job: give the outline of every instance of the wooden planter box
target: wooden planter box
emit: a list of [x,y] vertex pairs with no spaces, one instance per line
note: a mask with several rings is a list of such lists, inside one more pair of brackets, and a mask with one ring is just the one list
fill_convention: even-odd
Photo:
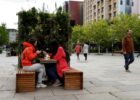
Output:
[[80,71],[72,68],[69,70],[64,72],[64,89],[83,89],[83,72]]
[[22,69],[18,69],[16,75],[16,92],[30,92],[35,90],[35,72],[31,72],[23,71]]

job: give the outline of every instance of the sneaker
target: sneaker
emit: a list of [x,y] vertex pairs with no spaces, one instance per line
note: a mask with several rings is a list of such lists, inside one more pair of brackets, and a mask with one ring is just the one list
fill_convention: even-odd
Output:
[[54,84],[51,86],[55,87],[60,86],[63,84],[58,80],[56,80]]
[[39,85],[38,83],[36,87],[39,88],[44,88],[48,86],[46,85],[45,85],[41,83]]

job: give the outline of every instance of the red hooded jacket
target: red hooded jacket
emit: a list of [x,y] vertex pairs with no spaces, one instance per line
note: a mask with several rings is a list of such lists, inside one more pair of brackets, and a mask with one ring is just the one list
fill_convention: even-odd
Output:
[[56,54],[53,56],[53,60],[54,58],[57,62],[56,67],[58,75],[61,77],[63,76],[63,71],[65,71],[69,69],[69,67],[66,60],[66,55],[63,48],[61,47],[59,47]]
[[81,52],[81,48],[80,44],[77,44],[75,47],[75,49],[76,53],[80,53]]
[[23,50],[22,54],[21,63],[22,61],[22,66],[31,66],[32,65],[32,61],[37,57],[37,54],[33,45],[27,42],[23,42],[23,45],[25,49]]

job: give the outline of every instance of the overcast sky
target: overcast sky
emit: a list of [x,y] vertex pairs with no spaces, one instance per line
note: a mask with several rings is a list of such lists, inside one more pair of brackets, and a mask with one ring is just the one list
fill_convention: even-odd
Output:
[[[22,9],[27,10],[33,7],[36,7],[38,9],[42,9],[43,3],[45,3],[45,9],[50,12],[53,12],[55,9],[55,2],[57,3],[57,7],[62,6],[64,2],[64,1],[68,1],[70,0],[0,0],[0,24],[2,23],[6,23],[6,27],[9,28],[13,28],[17,29],[17,25],[18,17],[16,14],[18,14],[16,13],[22,10]],[[82,0],[72,0],[75,1],[84,1]]]

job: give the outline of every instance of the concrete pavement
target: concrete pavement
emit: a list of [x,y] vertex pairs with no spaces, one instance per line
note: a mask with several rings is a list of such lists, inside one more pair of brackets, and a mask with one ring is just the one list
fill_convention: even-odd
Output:
[[71,66],[84,72],[84,89],[82,90],[64,90],[63,87],[52,87],[50,86],[44,89],[38,89],[34,92],[19,93],[15,93],[15,70],[17,66],[17,57],[6,57],[5,53],[1,54],[0,55],[0,100],[140,100],[140,58],[136,58],[134,63],[130,66],[131,73],[125,72],[123,65],[124,65],[124,61],[123,56],[118,54],[118,55],[111,56],[111,54],[107,54],[101,55],[92,54],[88,55],[88,61],[84,61],[84,56],[80,54],[80,60],[76,60],[76,56],[74,53],[71,57]]

